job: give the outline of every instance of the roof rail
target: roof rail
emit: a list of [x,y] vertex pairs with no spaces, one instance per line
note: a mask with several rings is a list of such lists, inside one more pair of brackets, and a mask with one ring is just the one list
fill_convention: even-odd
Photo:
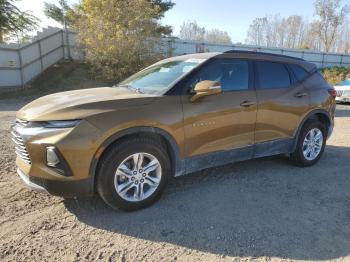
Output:
[[226,53],[238,53],[247,54],[251,54],[266,55],[279,57],[284,58],[294,59],[296,60],[305,61],[304,59],[296,57],[279,54],[270,53],[264,52],[252,51],[236,50],[230,50],[228,51],[223,52]]

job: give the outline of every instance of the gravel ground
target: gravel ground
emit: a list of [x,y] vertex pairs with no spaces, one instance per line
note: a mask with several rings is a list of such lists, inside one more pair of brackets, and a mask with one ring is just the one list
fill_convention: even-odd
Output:
[[15,172],[15,157],[9,131],[10,122],[22,104],[16,101],[1,100],[0,108],[0,261],[7,261],[95,261],[213,261],[217,260],[238,261],[254,261],[329,260],[350,261],[350,105],[338,105],[335,131],[320,162],[316,166],[302,169],[290,165],[285,157],[277,156],[228,165],[179,178],[171,182],[160,201],[148,209],[129,213],[111,211],[98,198],[90,199],[64,199],[34,192],[25,188]]

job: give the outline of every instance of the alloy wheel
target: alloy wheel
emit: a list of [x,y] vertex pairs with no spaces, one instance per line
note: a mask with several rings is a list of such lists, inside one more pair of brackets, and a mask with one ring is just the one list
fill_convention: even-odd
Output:
[[312,161],[316,159],[319,155],[322,149],[323,143],[323,134],[321,130],[317,128],[312,128],[307,134],[304,139],[303,146],[303,154],[306,160]]
[[158,187],[161,180],[162,172],[161,166],[159,160],[154,156],[152,154],[139,152],[129,156],[123,160],[116,170],[114,180],[114,184],[116,191],[120,197],[128,201],[134,202],[138,202],[146,199],[154,193]]

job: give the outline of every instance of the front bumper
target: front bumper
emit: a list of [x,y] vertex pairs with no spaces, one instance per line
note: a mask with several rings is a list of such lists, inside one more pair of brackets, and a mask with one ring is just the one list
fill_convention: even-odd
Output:
[[30,181],[29,177],[25,175],[23,171],[18,168],[17,167],[17,172],[19,176],[27,187],[31,189],[39,192],[43,192],[48,193],[46,189],[43,187]]
[[87,179],[78,181],[60,181],[48,180],[36,177],[30,177],[25,174],[22,170],[18,168],[17,172],[19,176],[27,187],[33,190],[44,193],[49,193],[49,194],[68,198],[73,197],[88,197],[94,195],[93,188],[93,183],[91,179]]
[[330,138],[333,133],[334,127],[334,120],[329,127],[327,134],[327,140]]
[[[73,128],[52,129],[36,128],[28,127],[23,125],[17,124],[12,127],[13,138],[17,156],[16,162],[18,174],[25,184],[30,188],[37,191],[51,193],[49,194],[66,197],[82,197],[94,195],[94,179],[90,172],[90,166],[99,145],[100,132],[86,121],[81,121],[81,123]],[[63,169],[59,169],[49,166],[47,162],[47,148],[54,147],[61,156],[60,161],[62,164]],[[63,170],[65,172],[58,172]]]

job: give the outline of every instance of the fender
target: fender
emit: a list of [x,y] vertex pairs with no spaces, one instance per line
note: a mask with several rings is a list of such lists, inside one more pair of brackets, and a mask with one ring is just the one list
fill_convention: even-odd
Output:
[[292,149],[292,151],[293,153],[296,148],[297,144],[301,130],[306,121],[310,119],[313,116],[317,114],[321,114],[325,116],[328,120],[330,124],[327,136],[328,139],[330,135],[331,135],[333,127],[333,123],[332,119],[330,115],[326,110],[320,109],[315,109],[306,114],[306,115],[300,123],[294,135],[294,143]]
[[157,134],[164,138],[167,141],[171,148],[170,152],[173,162],[174,166],[175,176],[179,176],[185,173],[185,169],[184,162],[180,156],[180,151],[177,143],[175,139],[167,132],[160,128],[143,126],[141,127],[136,127],[128,128],[114,134],[108,138],[103,142],[95,153],[92,161],[90,166],[89,177],[92,181],[95,181],[96,170],[100,157],[111,144],[119,139],[124,136],[128,135],[137,134],[141,132],[145,132],[150,133]]

